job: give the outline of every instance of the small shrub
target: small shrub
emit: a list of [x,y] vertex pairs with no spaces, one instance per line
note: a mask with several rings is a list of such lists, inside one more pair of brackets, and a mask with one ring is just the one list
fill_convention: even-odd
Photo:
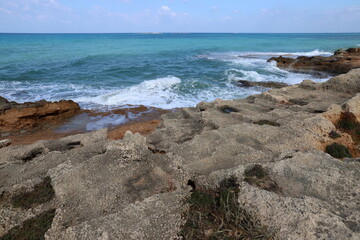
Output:
[[346,146],[336,143],[332,143],[326,147],[325,152],[331,155],[332,157],[340,159],[347,157],[352,158],[352,156],[350,152]]
[[269,125],[279,127],[280,125],[281,124],[272,121],[266,120],[261,120],[254,122],[254,124],[263,125]]
[[29,192],[26,192],[18,194],[11,198],[11,201],[14,208],[18,208],[20,207],[24,209],[28,209],[39,204],[41,204],[49,201],[54,197],[55,193],[53,188],[51,184],[51,178],[48,176],[43,179],[43,181],[36,185],[35,185],[33,190]]
[[30,219],[25,221],[21,226],[16,226],[13,228],[7,233],[2,237],[0,237],[0,240],[41,240],[45,239],[44,235],[48,230],[51,226],[53,219],[55,215],[55,209],[51,209],[51,210],[45,212]]
[[238,200],[239,186],[235,178],[230,178],[220,182],[220,186],[217,190],[200,188],[194,189],[188,201],[190,208],[189,212],[185,214],[186,220],[187,220],[179,234],[183,239],[201,240],[206,239],[274,239],[274,234],[269,232],[267,228],[261,225],[258,220],[253,217],[244,209],[239,205]]
[[345,120],[340,120],[338,123],[340,129],[350,131],[348,130],[353,130],[357,128],[358,127],[358,123],[357,125],[354,121],[343,119]]

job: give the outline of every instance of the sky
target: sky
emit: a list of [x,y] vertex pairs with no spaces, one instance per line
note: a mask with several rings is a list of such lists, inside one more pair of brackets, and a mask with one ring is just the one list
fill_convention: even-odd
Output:
[[0,32],[21,33],[93,33],[150,32],[218,32],[251,33],[255,32],[266,33],[289,33],[298,32],[302,33],[315,32],[360,32],[360,0],[0,0]]

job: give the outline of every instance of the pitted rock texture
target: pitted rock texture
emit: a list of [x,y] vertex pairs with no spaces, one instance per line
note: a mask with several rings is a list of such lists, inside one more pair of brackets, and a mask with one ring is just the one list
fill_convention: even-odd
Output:
[[[106,129],[82,135],[75,135],[58,140],[42,141],[26,146],[9,146],[0,148],[0,237],[12,228],[37,215],[50,209],[57,209],[50,228],[45,235],[45,239],[177,239],[188,208],[186,201],[192,187],[216,188],[225,179],[232,177],[240,184],[238,203],[263,224],[276,233],[277,239],[360,239],[360,161],[356,158],[336,159],[323,152],[327,146],[335,142],[355,149],[357,141],[353,136],[338,128],[338,122],[344,114],[354,116],[354,121],[359,118],[359,103],[360,70],[353,70],[349,73],[334,78],[325,83],[317,83],[307,80],[300,84],[266,92],[246,98],[228,101],[218,100],[210,103],[202,102],[193,108],[187,108],[163,115],[161,125],[147,137],[127,132],[122,140],[108,140]],[[30,190],[47,176],[51,178],[51,183],[56,195],[50,201],[27,209],[12,208],[11,199],[17,193]],[[335,137],[333,132],[337,132],[339,136]]]

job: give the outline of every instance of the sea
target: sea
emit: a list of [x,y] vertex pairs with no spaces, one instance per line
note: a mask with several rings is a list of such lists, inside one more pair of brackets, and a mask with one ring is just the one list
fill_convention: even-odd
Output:
[[115,33],[113,34],[0,34],[0,95],[12,101],[24,102],[44,99],[50,101],[68,99],[76,101],[83,109],[103,110],[133,105],[142,105],[166,109],[194,106],[201,101],[212,101],[216,99],[230,99],[243,98],[264,90],[257,88],[241,88],[236,84],[238,80],[261,81],[275,81],[296,84],[307,78],[321,83],[332,77],[328,75],[314,75],[291,72],[277,68],[275,62],[266,62],[269,58],[280,55],[289,57],[306,56],[329,56],[338,48],[360,47],[360,33],[334,34],[279,34],[195,33]]

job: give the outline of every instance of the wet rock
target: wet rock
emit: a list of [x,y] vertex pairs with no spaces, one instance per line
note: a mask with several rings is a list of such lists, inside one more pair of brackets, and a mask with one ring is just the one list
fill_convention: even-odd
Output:
[[[349,73],[334,78],[325,83],[304,82],[298,85],[268,91],[245,99],[219,100],[199,103],[195,108],[185,108],[162,115],[162,121],[153,133],[145,137],[137,133],[125,132],[122,140],[110,140],[106,130],[71,136],[59,140],[41,141],[25,146],[11,146],[0,149],[0,236],[6,236],[16,227],[51,209],[57,209],[50,228],[45,234],[46,239],[177,239],[186,219],[190,206],[186,200],[195,192],[204,189],[214,190],[231,185],[228,192],[232,197],[232,209],[246,209],[246,213],[260,226],[265,226],[280,239],[360,239],[360,226],[359,199],[360,167],[357,155],[340,160],[325,153],[326,147],[336,142],[345,146],[352,154],[359,143],[347,132],[350,124],[338,124],[344,116],[360,117],[356,107],[360,104],[356,92],[360,83],[360,70],[353,70]],[[11,197],[23,192],[28,193],[36,189],[46,176],[50,177],[54,195],[51,200],[29,205],[30,209],[12,208]],[[215,228],[198,230],[206,237],[213,236]],[[234,222],[233,211],[228,211],[229,222]],[[226,178],[236,180],[225,183]],[[237,237],[235,230],[230,233]],[[339,132],[339,137],[332,132]]]
[[355,68],[360,68],[360,48],[350,48],[345,51],[343,49],[335,51],[334,55],[329,57],[316,56],[312,57],[301,56],[295,59],[296,58],[282,57],[284,56],[270,58],[267,62],[275,61],[278,67],[291,70],[309,72],[314,71],[318,71],[325,72],[333,74],[339,74],[346,73]]
[[70,117],[79,112],[80,108],[78,104],[70,100],[66,101],[62,100],[58,102],[48,102],[43,100],[36,102],[29,102],[20,104],[13,102],[9,102],[5,99],[3,97],[0,101],[0,131],[10,131],[22,129],[30,129],[44,123],[58,122],[65,118]]
[[265,82],[255,82],[244,80],[239,80],[237,84],[240,87],[246,87],[244,88],[251,87],[256,87],[273,88],[282,88],[290,85],[280,82],[269,81]]

